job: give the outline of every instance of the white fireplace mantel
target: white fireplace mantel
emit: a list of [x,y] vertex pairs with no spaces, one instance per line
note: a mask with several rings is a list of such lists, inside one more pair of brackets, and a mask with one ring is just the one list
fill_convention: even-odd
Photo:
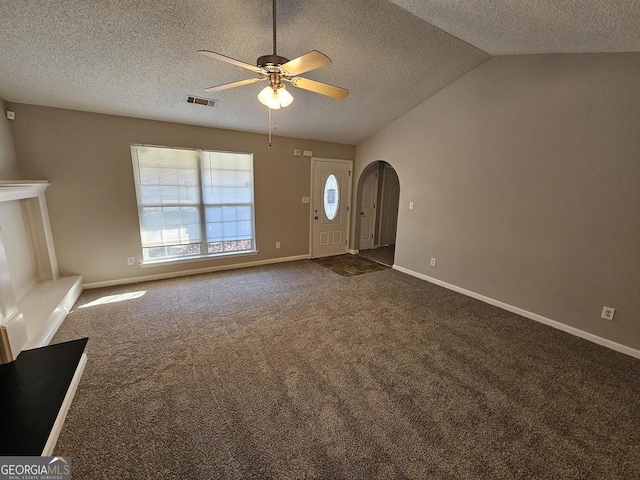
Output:
[[22,298],[17,299],[7,257],[12,253],[6,251],[2,239],[3,233],[0,227],[0,364],[14,360],[24,348],[33,348],[47,345],[55,333],[82,291],[82,281],[80,276],[72,276],[60,278],[46,202],[45,191],[50,184],[46,181],[0,181],[0,203],[19,200],[25,229],[28,233],[31,253],[37,270],[34,285]]
[[41,180],[43,181],[0,181],[0,202],[16,200],[37,197],[44,192],[49,185],[47,181]]

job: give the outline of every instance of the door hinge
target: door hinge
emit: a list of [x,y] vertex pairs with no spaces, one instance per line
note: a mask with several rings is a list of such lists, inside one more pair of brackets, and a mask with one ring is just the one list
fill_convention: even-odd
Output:
[[351,171],[349,171],[349,176],[351,176]]
[[351,207],[347,206],[347,212],[349,212],[350,208]]
[[375,209],[376,208],[376,204],[374,202],[373,208]]
[[372,233],[371,238],[374,238],[374,234],[373,235]]
[[345,240],[345,245],[347,245],[347,240]]

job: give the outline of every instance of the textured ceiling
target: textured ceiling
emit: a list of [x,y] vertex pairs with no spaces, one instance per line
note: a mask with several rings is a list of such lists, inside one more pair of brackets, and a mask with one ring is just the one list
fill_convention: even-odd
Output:
[[389,0],[421,18],[442,29],[493,55],[556,53],[640,52],[640,0],[413,0]]
[[[278,53],[291,59],[315,49],[331,57],[333,65],[302,75],[308,78],[348,88],[351,92],[347,99],[340,101],[290,87],[295,103],[275,114],[278,135],[356,144],[487,59],[490,54],[574,52],[640,51],[640,0],[392,0],[278,0]],[[210,49],[252,64],[259,56],[271,53],[271,0],[0,0],[0,97],[10,101],[207,126],[267,133],[267,110],[255,98],[263,83],[207,94],[202,91],[207,87],[251,77],[251,72],[196,54],[198,49]],[[219,100],[214,108],[186,103],[187,94]]]
[[[0,97],[10,101],[207,126],[267,133],[268,110],[255,98],[265,84],[261,83],[205,95],[204,88],[250,77],[252,72],[196,54],[198,49],[210,49],[255,65],[258,56],[272,53],[271,8],[270,0],[221,0],[217,1],[133,0],[88,1],[84,0],[0,0]],[[295,102],[275,115],[278,135],[356,144],[490,57],[486,53],[429,24],[386,0],[279,0],[278,5],[278,53],[291,59],[315,49],[331,57],[333,64],[302,76],[350,89],[349,98],[340,101],[290,87]],[[187,94],[217,99],[219,103],[213,108],[186,103]]]

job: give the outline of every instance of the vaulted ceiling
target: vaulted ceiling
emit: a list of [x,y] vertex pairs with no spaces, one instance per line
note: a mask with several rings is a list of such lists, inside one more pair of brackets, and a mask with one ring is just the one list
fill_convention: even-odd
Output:
[[[315,49],[331,57],[333,64],[302,76],[350,89],[350,96],[341,101],[289,87],[295,99],[292,105],[275,113],[278,135],[356,144],[495,54],[640,51],[640,5],[637,0],[531,0],[523,3],[509,0],[279,0],[278,5],[278,54],[291,59]],[[272,53],[271,8],[270,0],[109,0],[88,2],[84,0],[0,0],[0,96],[8,101],[255,132],[267,133],[267,110],[256,98],[264,83],[206,94],[204,88],[253,76],[249,71],[196,54],[198,49],[213,50],[254,65],[259,56]],[[188,94],[218,100],[214,108],[186,103]]]
[[493,55],[566,53],[640,52],[640,2],[636,0],[531,0],[524,1],[504,0],[390,0],[420,18],[469,43]]

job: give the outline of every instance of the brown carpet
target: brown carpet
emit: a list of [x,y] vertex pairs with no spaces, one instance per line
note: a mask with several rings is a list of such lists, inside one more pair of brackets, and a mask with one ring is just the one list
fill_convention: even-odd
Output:
[[55,337],[55,342],[89,335],[87,366],[55,451],[73,458],[73,479],[145,479],[278,478],[365,479],[382,478],[487,479],[627,479],[640,478],[640,361],[390,269],[353,277],[341,277],[309,260],[292,263],[89,291],[85,292]]
[[313,262],[330,270],[342,276],[347,277],[355,276],[382,270],[388,267],[377,262],[351,254],[346,254],[342,255],[339,255],[312,259]]

